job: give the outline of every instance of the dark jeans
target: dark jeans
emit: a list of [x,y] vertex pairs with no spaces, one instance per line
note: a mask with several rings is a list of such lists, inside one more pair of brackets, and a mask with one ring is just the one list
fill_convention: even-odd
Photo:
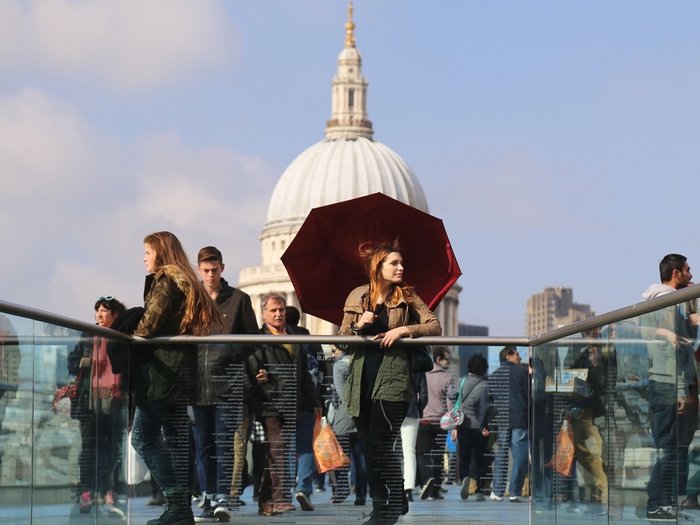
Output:
[[[367,475],[365,463],[363,447],[357,432],[336,436],[344,452],[351,460],[352,466],[355,470],[355,480],[356,498],[365,499],[367,494]],[[335,470],[337,485],[337,495],[347,497],[350,491],[349,475],[351,466],[348,466]]]
[[470,472],[472,455],[473,455],[477,474],[476,480],[477,488],[477,492],[482,492],[490,464],[490,459],[488,455],[488,437],[482,435],[480,429],[464,428],[457,428],[457,437],[459,465],[459,474],[461,479],[469,477]]
[[373,501],[373,507],[380,508],[382,513],[388,518],[398,518],[401,514],[403,492],[402,451],[400,437],[401,424],[406,415],[409,403],[375,400],[361,405],[360,416],[353,418],[364,449],[370,497]]
[[132,431],[132,444],[143,460],[163,492],[167,499],[180,496],[187,496],[192,488],[190,473],[190,423],[186,405],[175,405],[160,401],[150,403],[142,408],[137,406]]
[[554,447],[554,425],[552,409],[547,402],[535,401],[533,405],[533,437],[531,454],[532,458],[532,466],[531,470],[532,484],[531,492],[534,500],[539,503],[551,502],[552,496],[553,470],[545,465],[551,461]]
[[126,495],[126,485],[117,467],[121,462],[123,438],[126,430],[125,408],[112,414],[96,414],[85,410],[80,419],[80,429],[82,441],[82,446],[79,457],[80,477],[78,488],[79,492],[85,492],[98,493],[104,496],[109,491],[113,490],[119,494]]
[[[697,419],[695,412],[692,416],[678,414],[678,408],[675,402],[675,385],[649,381],[650,406],[652,411],[652,433],[655,445],[661,452],[662,456],[658,458],[652,469],[647,489],[648,493],[647,510],[653,510],[661,506],[676,506],[676,495],[685,495],[688,477],[688,448]],[[674,400],[671,405],[670,400]]]
[[229,494],[232,480],[235,455],[234,450],[234,438],[236,430],[241,426],[243,414],[242,404],[235,406],[231,403],[223,403],[215,406],[192,406],[195,424],[194,429],[199,446],[198,459],[203,468],[204,474],[204,480],[199,481],[208,495],[213,496],[218,495],[222,497]]
[[438,423],[425,423],[421,422],[418,428],[416,444],[416,455],[418,470],[421,480],[421,484],[425,485],[429,478],[433,478],[436,483],[434,490],[429,496],[437,496],[442,479],[446,436],[446,431],[442,429]]

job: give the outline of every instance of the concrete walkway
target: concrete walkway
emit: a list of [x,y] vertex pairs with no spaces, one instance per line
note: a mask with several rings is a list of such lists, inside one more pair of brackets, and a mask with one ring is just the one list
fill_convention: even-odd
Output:
[[[648,523],[645,519],[638,518],[633,507],[623,507],[621,516],[592,516],[586,514],[586,505],[582,505],[579,513],[566,512],[565,506],[530,516],[529,503],[510,503],[505,497],[503,502],[490,501],[477,502],[472,495],[466,502],[459,497],[459,486],[447,486],[448,490],[442,501],[417,500],[410,505],[410,512],[399,520],[398,525],[484,524],[489,525],[525,524],[529,522],[535,525],[588,524],[614,523],[618,525]],[[257,505],[252,499],[250,486],[242,495],[246,505],[235,511],[230,523],[244,525],[276,524],[281,525],[326,524],[349,525],[362,525],[371,509],[369,502],[364,508],[353,505],[354,497],[350,497],[345,503],[335,505],[328,502],[331,492],[316,493],[311,497],[315,511],[306,512],[299,509],[276,517],[265,517],[257,515]],[[73,503],[19,507],[3,505],[0,501],[0,524],[25,525],[85,525],[102,524],[117,525],[125,522],[107,513],[78,514]],[[130,501],[129,518],[128,523],[135,525],[146,525],[147,521],[158,517],[163,509],[146,506],[147,497],[137,497]],[[679,522],[700,522],[700,512],[684,512]],[[193,505],[195,515],[202,512]]]

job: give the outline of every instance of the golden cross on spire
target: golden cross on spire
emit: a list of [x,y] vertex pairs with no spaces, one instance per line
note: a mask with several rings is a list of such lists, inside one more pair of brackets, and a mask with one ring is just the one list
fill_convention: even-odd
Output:
[[354,32],[355,25],[352,20],[353,10],[352,2],[348,2],[348,21],[345,25],[346,31],[345,47],[355,47],[355,40],[353,30]]

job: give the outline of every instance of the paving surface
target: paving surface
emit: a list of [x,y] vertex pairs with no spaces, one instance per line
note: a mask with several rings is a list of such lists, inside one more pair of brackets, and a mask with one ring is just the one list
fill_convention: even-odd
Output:
[[[417,496],[410,508],[410,512],[399,520],[398,525],[484,524],[489,525],[524,524],[529,522],[534,525],[591,524],[615,523],[619,524],[648,523],[645,519],[637,518],[634,507],[625,507],[615,516],[602,515],[594,516],[586,514],[587,507],[582,505],[579,513],[566,512],[565,507],[531,515],[529,503],[510,503],[505,497],[503,502],[489,501],[477,502],[472,495],[466,502],[459,497],[459,486],[449,486],[444,500],[434,501],[420,501]],[[371,509],[369,502],[365,507],[354,506],[352,496],[342,504],[329,503],[330,492],[316,493],[311,498],[315,511],[303,511],[297,507],[296,511],[273,517],[266,517],[257,515],[257,504],[253,501],[248,488],[243,498],[247,504],[233,513],[230,523],[244,525],[276,524],[281,525],[325,524],[362,525]],[[16,525],[83,525],[102,524],[117,525],[126,522],[109,514],[100,512],[81,515],[77,513],[74,503],[20,507],[3,505],[0,499],[0,523]],[[146,496],[131,499],[127,523],[135,525],[146,525],[147,521],[158,517],[163,509],[146,506]],[[681,523],[700,522],[700,512],[682,514]],[[196,515],[202,511],[193,504],[193,509]]]

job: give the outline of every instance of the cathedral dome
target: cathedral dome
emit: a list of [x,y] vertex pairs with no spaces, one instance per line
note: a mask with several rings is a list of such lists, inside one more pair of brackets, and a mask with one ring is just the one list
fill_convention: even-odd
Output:
[[269,205],[265,230],[300,225],[313,208],[351,199],[379,192],[428,213],[427,201],[420,183],[411,169],[401,157],[386,145],[363,136],[328,138],[313,145],[301,153],[285,170],[274,189]]
[[291,163],[282,175],[273,192],[261,238],[266,239],[278,235],[295,234],[310,211],[314,208],[379,192],[428,213],[427,201],[421,186],[413,171],[399,155],[383,144],[373,140],[374,131],[367,113],[367,78],[362,76],[362,58],[355,45],[352,5],[350,3],[346,28],[345,45],[338,58],[338,70],[332,81],[331,118],[326,122],[325,139],[306,149]]
[[[352,4],[349,4],[344,48],[338,56],[338,67],[331,84],[331,115],[326,124],[324,139],[312,145],[298,155],[282,174],[272,193],[265,222],[260,238],[262,260],[260,265],[241,269],[236,287],[248,294],[255,305],[271,290],[283,295],[288,304],[300,308],[298,298],[281,258],[312,209],[377,193],[382,193],[412,207],[428,212],[427,200],[419,181],[407,163],[395,152],[385,145],[374,140],[374,130],[367,111],[367,78],[362,76],[362,57],[355,44]],[[458,335],[457,313],[459,285],[455,285],[435,311],[446,335]],[[302,324],[314,334],[325,335],[336,335],[339,328],[328,322],[302,313]]]

